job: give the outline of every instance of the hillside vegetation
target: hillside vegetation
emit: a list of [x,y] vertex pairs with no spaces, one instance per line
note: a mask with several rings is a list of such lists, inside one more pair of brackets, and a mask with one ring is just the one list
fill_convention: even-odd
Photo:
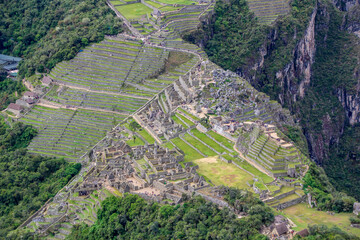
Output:
[[34,75],[35,71],[41,72],[45,72],[53,68],[55,64],[64,60],[72,59],[80,49],[92,42],[98,42],[102,40],[106,34],[116,34],[122,31],[120,20],[115,17],[115,13],[106,6],[105,0],[79,0],[75,1],[71,0],[45,0],[41,1],[33,0],[28,0],[10,1],[6,0],[0,2],[0,53],[7,54],[24,58],[20,66],[20,75],[21,77]]
[[[304,134],[307,138],[310,155],[323,166],[331,181],[339,191],[344,191],[356,198],[360,198],[359,190],[356,185],[360,177],[358,163],[359,149],[355,146],[358,141],[358,125],[350,126],[344,108],[346,104],[339,101],[339,90],[349,94],[356,94],[356,72],[359,53],[358,40],[354,35],[348,33],[341,28],[344,13],[336,9],[331,2],[325,0],[316,2],[312,0],[300,1],[291,1],[291,10],[288,15],[278,18],[272,27],[264,27],[258,22],[245,1],[234,0],[232,1],[217,1],[213,17],[204,23],[202,27],[185,38],[192,41],[203,45],[211,60],[223,67],[242,74],[249,79],[255,88],[268,94],[271,98],[280,102],[291,111],[301,123]],[[300,50],[295,50],[302,39],[309,24],[311,15],[317,9],[314,28],[315,32],[314,40],[316,45],[314,61],[311,71],[311,80],[302,99],[291,92],[298,89],[304,76],[300,74],[295,61],[306,61],[294,59]],[[293,72],[294,79],[286,79],[291,77],[277,75],[282,69],[290,69],[295,64]],[[265,54],[264,59],[260,59],[260,53]],[[292,133],[288,132],[290,138],[294,137]]]
[[227,189],[227,200],[240,211],[248,212],[249,216],[245,218],[240,219],[227,208],[220,209],[211,202],[206,202],[203,198],[199,197],[193,198],[181,205],[172,206],[146,202],[145,200],[135,195],[126,195],[122,198],[111,197],[102,202],[102,208],[98,213],[98,220],[93,226],[82,225],[75,227],[72,234],[67,238],[76,240],[87,239],[169,239],[266,239],[266,236],[261,236],[258,232],[263,224],[269,224],[274,218],[269,207],[267,207],[259,200],[253,197],[250,193],[234,189]]
[[40,208],[49,198],[53,196],[75,175],[80,171],[81,164],[71,164],[62,159],[48,158],[37,156],[27,154],[25,149],[31,140],[37,133],[35,129],[21,123],[17,123],[10,127],[1,118],[0,135],[0,239],[5,239],[8,232],[16,228],[32,214]]

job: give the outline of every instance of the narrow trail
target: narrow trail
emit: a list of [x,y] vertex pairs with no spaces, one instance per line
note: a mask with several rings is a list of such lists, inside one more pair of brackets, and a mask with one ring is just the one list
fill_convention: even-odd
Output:
[[56,85],[70,88],[75,89],[92,93],[104,94],[120,96],[132,98],[142,99],[146,100],[150,100],[152,98],[150,97],[146,97],[128,94],[113,92],[100,91],[88,89],[88,88],[73,86],[68,85],[63,83],[56,82]]
[[41,100],[37,105],[51,108],[58,109],[67,109],[74,110],[81,109],[95,111],[104,112],[126,116],[130,114],[130,113],[127,114],[109,110],[94,108],[78,106],[73,106],[69,107],[68,105],[60,104],[52,102],[45,100]]

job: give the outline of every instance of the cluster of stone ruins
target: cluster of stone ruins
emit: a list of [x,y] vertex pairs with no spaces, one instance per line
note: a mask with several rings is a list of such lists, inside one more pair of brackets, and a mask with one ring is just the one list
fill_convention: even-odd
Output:
[[[104,149],[93,153],[94,161],[94,165],[85,177],[84,181],[73,188],[72,192],[78,192],[80,196],[87,195],[94,191],[106,188],[119,191],[121,193],[130,193],[137,194],[145,198],[159,202],[180,203],[184,194],[189,195],[198,190],[210,186],[203,177],[198,175],[196,172],[197,167],[190,162],[183,163],[185,157],[178,151],[161,147],[155,143],[150,145],[130,147],[122,140],[113,143],[113,146]],[[110,134],[117,134],[116,130]]]
[[[188,129],[174,121],[171,117],[174,113],[183,114],[178,110],[179,106],[189,111],[200,119],[209,113],[211,109],[216,109],[216,113],[210,117],[210,124],[213,129],[222,135],[227,137],[235,142],[237,138],[236,129],[247,129],[251,126],[256,125],[262,128],[264,132],[268,134],[281,145],[289,144],[280,139],[274,132],[275,126],[260,120],[245,122],[239,121],[236,117],[237,112],[233,109],[242,109],[246,106],[260,112],[257,116],[261,115],[261,110],[267,108],[268,98],[258,94],[244,82],[239,82],[237,76],[225,71],[215,70],[215,66],[209,63],[203,62],[160,93],[132,117],[157,140],[155,144],[147,144],[143,146],[129,147],[125,142],[133,138],[128,129],[118,126],[107,135],[107,146],[94,148],[90,156],[93,166],[86,176],[83,182],[78,184],[72,191],[79,192],[80,196],[89,194],[93,191],[105,188],[112,188],[122,193],[130,192],[160,202],[167,201],[173,203],[181,202],[183,195],[190,195],[194,192],[210,186],[204,179],[196,173],[197,166],[190,162],[184,162],[184,156],[181,150],[174,149],[170,150],[159,145],[164,142],[179,136],[195,126],[201,131],[208,131],[198,120],[187,118],[195,124]],[[201,95],[208,94],[203,90],[207,88],[211,90],[207,91],[215,100],[209,100]],[[216,92],[207,87],[212,83],[218,88]],[[200,103],[193,100],[200,95]],[[267,115],[263,118],[272,120],[271,115]],[[245,94],[250,99],[238,95]],[[236,101],[229,101],[232,99],[239,99]],[[124,132],[129,132],[126,137]],[[214,79],[213,83],[208,79]]]

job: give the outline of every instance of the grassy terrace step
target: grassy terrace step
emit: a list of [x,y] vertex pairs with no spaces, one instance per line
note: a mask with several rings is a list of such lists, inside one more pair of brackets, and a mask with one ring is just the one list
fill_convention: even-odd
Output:
[[260,22],[268,24],[272,23],[278,16],[287,14],[289,11],[290,7],[288,2],[284,0],[272,0],[268,1],[262,0],[248,0],[249,7],[255,14],[258,18],[259,18]]
[[174,121],[176,123],[183,126],[185,129],[189,127],[175,115],[172,115],[171,117]]
[[207,135],[203,133],[196,129],[192,129],[191,132],[198,138],[213,148],[217,151],[221,153],[227,152],[227,150],[222,147],[211,139],[207,137]]
[[195,121],[200,121],[200,118],[197,117],[187,111],[180,107],[177,109]]
[[207,134],[208,134],[216,140],[221,143],[226,147],[230,149],[233,149],[233,147],[235,144],[235,143],[219,134],[218,134],[213,131],[208,131]]
[[175,115],[189,126],[194,126],[195,124],[191,121],[185,117],[180,114],[176,113]]
[[206,146],[193,137],[188,134],[185,134],[183,138],[190,144],[200,151],[202,153],[205,155],[209,156],[213,156],[217,155],[214,151],[210,149]]
[[185,153],[184,161],[191,161],[202,158],[204,157],[201,155],[187,144],[179,138],[175,138],[170,141],[174,144],[174,145]]
[[79,110],[75,111],[64,109],[55,109],[37,106],[35,106],[32,111],[20,120],[32,124],[34,119],[38,119],[39,123],[35,121],[33,125],[39,129],[39,135],[30,143],[29,148],[30,152],[54,156],[63,156],[66,158],[73,160],[85,153],[87,149],[97,143],[111,127],[126,117],[103,112],[99,112],[84,110]]
[[[101,42],[85,49],[76,56],[77,57],[69,62],[59,63],[53,70],[50,75],[57,81],[71,85],[78,86],[84,86],[87,88],[112,92],[120,91],[125,80],[136,83],[159,71],[162,68],[169,53],[168,51],[158,48],[145,46],[141,43],[121,40],[114,40],[108,38]],[[132,94],[137,94],[142,91],[125,87],[124,91],[130,92]],[[154,92],[160,89],[153,86]],[[151,88],[147,87],[150,93]]]
[[78,90],[73,90],[69,88],[59,93],[56,91],[59,90],[55,88],[47,94],[46,99],[52,101],[58,102],[66,105],[79,106],[87,106],[101,109],[105,109],[113,111],[125,111],[132,112],[139,108],[147,102],[147,99],[131,98],[132,97],[96,93]]

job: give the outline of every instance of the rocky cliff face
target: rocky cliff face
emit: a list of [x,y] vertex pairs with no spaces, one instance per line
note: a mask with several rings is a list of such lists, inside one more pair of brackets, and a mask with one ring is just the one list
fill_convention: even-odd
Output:
[[[280,88],[276,96],[278,101],[283,105],[288,107],[296,115],[298,120],[303,122],[304,132],[308,140],[310,153],[314,159],[320,162],[329,157],[329,149],[333,144],[338,143],[347,122],[352,125],[360,122],[360,83],[353,87],[351,91],[341,84],[329,83],[333,85],[327,94],[332,95],[337,98],[343,109],[335,106],[330,112],[324,111],[321,115],[317,115],[322,125],[315,131],[307,121],[311,121],[311,119],[305,120],[301,109],[304,104],[314,104],[310,108],[317,109],[316,101],[307,101],[307,91],[313,86],[319,85],[318,79],[314,79],[313,72],[313,68],[318,44],[326,44],[329,32],[331,17],[329,6],[318,1],[308,21],[307,27],[302,38],[296,44],[291,53],[292,59],[281,69],[276,72],[274,83]],[[259,51],[260,55],[259,59],[252,67],[256,74],[251,74],[245,71],[241,73],[255,86],[259,85],[258,73],[266,66],[267,57],[275,51],[276,41],[281,41],[278,36],[276,28],[267,36],[272,40],[270,44],[267,42]],[[357,32],[360,28],[360,15],[356,1],[337,1],[333,3],[342,10],[349,10],[348,14],[344,15],[343,25],[343,29],[349,32]],[[360,82],[360,73],[359,69],[355,69],[353,77],[358,83]],[[309,95],[325,94],[312,89]],[[320,37],[319,31],[323,34]],[[297,101],[302,101],[299,105]]]
[[[266,93],[286,107],[295,115],[295,121],[300,122],[308,142],[309,151],[313,159],[324,166],[328,165],[328,171],[336,170],[333,175],[333,179],[340,178],[345,179],[351,175],[351,166],[346,163],[351,157],[353,167],[360,162],[360,150],[349,154],[342,149],[349,149],[360,139],[353,139],[349,136],[360,136],[360,134],[349,134],[349,129],[359,133],[360,112],[360,39],[355,36],[360,29],[360,9],[358,0],[331,0],[303,1],[292,0],[293,9],[289,15],[279,19],[274,25],[263,30],[265,36],[262,45],[248,58],[236,53],[238,49],[236,43],[226,44],[221,48],[222,41],[212,36],[214,28],[217,35],[216,26],[223,31],[227,31],[232,34],[220,35],[241,39],[230,23],[234,20],[225,15],[219,17],[213,16],[212,20],[205,23],[195,40],[200,45],[207,47],[208,52],[214,56],[212,60],[219,65],[233,61],[238,63],[236,71],[257,89]],[[215,38],[217,45],[211,44],[206,45],[207,40],[211,43]],[[244,35],[244,29],[240,28],[240,35]],[[233,49],[232,55],[228,53],[227,49]],[[245,61],[235,61],[240,57]],[[224,53],[229,54],[225,57],[221,57]],[[226,17],[228,21],[220,21]],[[259,29],[258,25],[254,31]]]

